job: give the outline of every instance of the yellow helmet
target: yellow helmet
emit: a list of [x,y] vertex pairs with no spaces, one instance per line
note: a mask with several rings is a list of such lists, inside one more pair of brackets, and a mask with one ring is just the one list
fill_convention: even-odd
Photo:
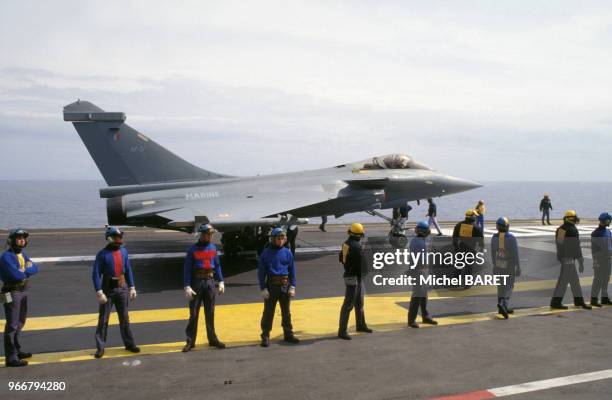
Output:
[[366,233],[365,232],[363,225],[359,223],[353,223],[350,228],[348,233],[356,236],[362,236]]
[[576,211],[574,210],[567,210],[564,215],[564,218],[575,218],[577,215]]
[[479,214],[473,209],[469,209],[465,212],[465,216],[468,217],[476,216]]

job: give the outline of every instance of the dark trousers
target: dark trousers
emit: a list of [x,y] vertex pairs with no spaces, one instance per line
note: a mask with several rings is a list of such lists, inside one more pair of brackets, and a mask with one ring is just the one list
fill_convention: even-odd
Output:
[[268,288],[270,295],[268,299],[264,300],[264,308],[261,323],[262,336],[268,337],[272,327],[277,301],[280,304],[282,319],[282,325],[285,337],[292,336],[293,332],[291,320],[290,307],[290,297],[288,293],[288,286],[281,286],[269,285]]
[[208,342],[213,343],[218,340],[215,332],[214,321],[215,300],[216,296],[214,279],[210,278],[208,279],[193,279],[191,287],[196,293],[195,298],[189,302],[190,318],[186,329],[187,343],[191,345],[195,345],[196,341],[200,308],[203,302],[206,329]]
[[344,301],[341,308],[339,323],[339,334],[343,334],[347,332],[348,323],[351,311],[355,309],[356,328],[361,329],[367,327],[365,320],[364,309],[364,293],[363,282],[358,279],[355,285],[345,284],[346,287]]
[[575,267],[575,263],[573,260],[570,262],[562,262],[559,278],[553,293],[553,298],[550,304],[561,304],[569,282],[574,299],[583,297],[580,285],[578,274]]
[[549,226],[550,224],[550,210],[548,209],[543,209],[542,211],[542,215],[541,222],[542,220],[542,225],[544,225],[545,218],[546,218],[546,222]]
[[288,229],[287,232],[287,243],[293,255],[295,256],[296,244],[296,239],[298,235],[298,227],[296,226],[294,230]]
[[512,294],[515,282],[516,277],[515,270],[515,266],[505,268],[493,268],[493,274],[498,275],[509,275],[506,280],[506,284],[501,284],[497,286],[498,306],[508,308],[509,300]]
[[412,295],[410,300],[408,316],[408,323],[411,323],[415,321],[418,313],[419,307],[421,310],[421,315],[423,319],[429,316],[427,309],[427,301],[428,289],[426,285],[421,285],[419,276],[416,276],[417,280],[417,284],[413,285],[412,290]]
[[610,279],[611,271],[611,263],[609,259],[608,262],[601,264],[594,268],[594,276],[591,293],[591,297],[598,298],[601,291],[601,297],[608,297],[608,287]]
[[125,347],[135,347],[135,342],[130,327],[128,310],[129,304],[129,292],[127,287],[118,287],[105,292],[108,302],[99,306],[99,317],[95,337],[97,350],[101,351],[105,349],[109,319],[113,305],[115,306],[119,321],[121,336]]
[[11,291],[12,302],[4,305],[6,323],[5,324],[4,338],[5,360],[6,362],[19,361],[18,354],[21,348],[19,337],[24,325],[25,325],[27,314],[27,300],[28,296],[27,291]]

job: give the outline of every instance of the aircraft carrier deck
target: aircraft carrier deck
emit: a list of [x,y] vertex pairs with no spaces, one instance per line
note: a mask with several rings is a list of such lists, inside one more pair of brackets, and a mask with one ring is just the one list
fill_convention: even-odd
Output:
[[[488,398],[511,393],[516,399],[610,398],[612,358],[612,306],[588,311],[572,306],[566,311],[551,311],[548,306],[559,269],[554,253],[553,233],[558,221],[548,228],[535,221],[513,221],[512,230],[519,238],[523,275],[518,278],[511,304],[517,311],[507,321],[497,318],[495,287],[475,287],[465,291],[431,290],[428,309],[441,325],[414,330],[405,326],[410,287],[401,287],[366,296],[365,313],[373,334],[354,334],[352,342],[336,339],[339,311],[344,291],[341,266],[337,260],[337,248],[346,237],[346,225],[328,224],[328,232],[319,232],[316,226],[300,226],[297,257],[297,295],[292,304],[293,326],[303,343],[291,346],[281,342],[280,313],[278,307],[269,349],[259,347],[259,322],[263,308],[257,283],[255,259],[227,260],[223,266],[227,294],[217,297],[216,322],[218,337],[229,346],[224,351],[207,347],[202,317],[196,350],[182,354],[188,312],[182,289],[182,255],[195,237],[182,233],[127,227],[125,243],[131,255],[139,295],[130,308],[131,327],[142,353],[134,355],[123,350],[115,316],[111,321],[107,353],[102,360],[93,359],[97,304],[91,281],[92,258],[104,244],[101,229],[32,230],[27,253],[39,262],[40,272],[31,279],[28,320],[22,335],[23,349],[35,353],[28,368],[0,368],[0,394],[9,395],[9,382],[46,381],[66,382],[66,390],[44,393],[28,391],[10,392],[15,398],[128,398],[153,398],[192,399],[198,397],[228,399],[276,398],[305,399],[351,398],[356,399],[423,399],[454,395],[458,398]],[[580,225],[586,272],[580,275],[584,297],[589,301],[593,270],[588,240],[594,221],[585,221]],[[366,235],[386,237],[388,224],[367,224]],[[582,374],[597,372],[599,379],[585,378]],[[569,289],[564,303],[573,303]],[[488,222],[486,234],[492,234],[493,224]],[[453,225],[442,224],[446,235]],[[354,320],[351,316],[349,332],[354,332]]]

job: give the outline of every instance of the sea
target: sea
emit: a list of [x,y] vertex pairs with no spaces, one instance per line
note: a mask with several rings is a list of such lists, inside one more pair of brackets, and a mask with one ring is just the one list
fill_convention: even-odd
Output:
[[[478,200],[484,200],[486,207],[486,220],[493,220],[505,215],[510,219],[533,219],[540,218],[539,204],[544,193],[549,193],[553,207],[551,218],[560,218],[566,209],[574,209],[583,218],[595,218],[603,211],[612,212],[612,182],[516,182],[480,182],[483,187],[463,193],[436,198],[439,221],[457,221],[461,219],[466,209],[475,207]],[[57,228],[99,228],[107,224],[105,201],[99,197],[99,189],[106,186],[103,181],[90,180],[86,181],[66,180],[41,181],[27,180],[13,181],[0,180],[0,229],[8,229],[16,226],[34,229]],[[381,222],[380,218],[363,213],[353,213],[338,218],[330,217],[328,223]],[[413,201],[409,221],[423,220],[427,211],[427,201],[422,201],[419,206]],[[310,218],[311,223],[320,223],[320,218]],[[390,215],[389,210],[383,210],[383,214]]]

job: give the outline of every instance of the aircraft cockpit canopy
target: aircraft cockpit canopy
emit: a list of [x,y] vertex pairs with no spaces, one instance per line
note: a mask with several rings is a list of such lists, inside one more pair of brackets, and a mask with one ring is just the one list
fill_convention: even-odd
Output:
[[366,160],[361,163],[356,164],[362,164],[359,169],[367,170],[388,169],[417,169],[430,170],[432,169],[423,164],[417,162],[410,156],[403,154],[391,154],[383,156],[375,157],[369,160]]

